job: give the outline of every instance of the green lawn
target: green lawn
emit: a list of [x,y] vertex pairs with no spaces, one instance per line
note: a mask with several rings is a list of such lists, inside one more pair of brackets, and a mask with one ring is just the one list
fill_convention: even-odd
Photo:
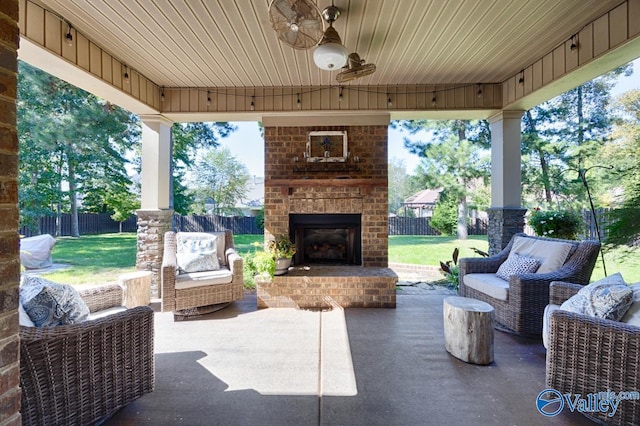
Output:
[[[136,234],[132,233],[89,235],[78,238],[63,237],[58,239],[52,253],[54,262],[70,264],[71,268],[46,274],[47,278],[54,281],[75,284],[94,284],[110,282],[116,282],[119,274],[135,271],[136,243]],[[473,257],[478,255],[473,252],[472,247],[486,251],[488,246],[486,236],[472,236],[466,241],[457,240],[453,237],[431,236],[389,236],[389,261],[392,262],[438,266],[440,261],[450,260],[454,248],[460,248],[460,257]],[[631,283],[640,281],[640,250],[630,251],[622,249],[617,249],[605,254],[608,275],[620,271],[626,281]],[[234,235],[234,243],[239,254],[244,255],[255,250],[254,242],[263,243],[263,235]],[[592,280],[596,280],[604,276],[600,259],[592,276]]]

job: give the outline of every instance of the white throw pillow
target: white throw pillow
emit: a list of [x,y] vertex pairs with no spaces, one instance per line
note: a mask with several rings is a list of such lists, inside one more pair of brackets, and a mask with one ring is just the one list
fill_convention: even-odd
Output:
[[624,281],[620,272],[585,286],[561,305],[560,309],[589,316],[617,321],[621,320],[633,302],[633,291]]
[[176,233],[177,248],[176,257],[178,266],[181,272],[188,273],[197,272],[218,270],[220,267],[217,255],[217,236],[204,233]]
[[528,273],[534,273],[540,267],[540,261],[534,258],[518,255],[520,254],[512,254],[500,266],[495,276],[509,282],[510,276]]
[[543,240],[527,237],[519,236],[514,238],[514,242],[509,256],[516,254],[537,259],[540,261],[540,266],[536,272],[541,274],[555,271],[561,267],[565,262],[573,246],[572,244],[560,241],[553,241]]

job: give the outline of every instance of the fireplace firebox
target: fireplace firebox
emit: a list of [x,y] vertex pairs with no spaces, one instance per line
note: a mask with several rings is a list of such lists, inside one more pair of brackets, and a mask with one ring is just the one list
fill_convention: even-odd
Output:
[[358,265],[362,264],[361,241],[361,214],[291,214],[289,217],[291,238],[296,242],[297,252],[294,258],[295,265],[312,264],[321,264]]

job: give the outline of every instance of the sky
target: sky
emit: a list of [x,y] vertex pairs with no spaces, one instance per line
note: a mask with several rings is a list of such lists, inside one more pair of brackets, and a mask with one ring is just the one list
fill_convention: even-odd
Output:
[[[238,129],[228,137],[220,140],[220,146],[229,148],[233,156],[247,167],[251,176],[264,176],[264,142],[260,134],[257,122],[234,122]],[[389,128],[388,152],[389,158],[404,161],[408,173],[412,173],[419,163],[419,157],[405,149],[403,143],[403,133],[399,130]],[[613,92],[614,96],[632,89],[640,89],[640,58],[634,61],[634,73],[628,77],[621,76]]]

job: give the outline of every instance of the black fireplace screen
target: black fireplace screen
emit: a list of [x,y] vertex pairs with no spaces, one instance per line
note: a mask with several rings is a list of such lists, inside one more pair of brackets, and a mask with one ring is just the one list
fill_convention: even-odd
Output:
[[361,216],[357,214],[291,214],[290,219],[290,230],[297,247],[297,252],[294,260],[297,265],[313,263],[334,264],[344,264],[361,265]]

